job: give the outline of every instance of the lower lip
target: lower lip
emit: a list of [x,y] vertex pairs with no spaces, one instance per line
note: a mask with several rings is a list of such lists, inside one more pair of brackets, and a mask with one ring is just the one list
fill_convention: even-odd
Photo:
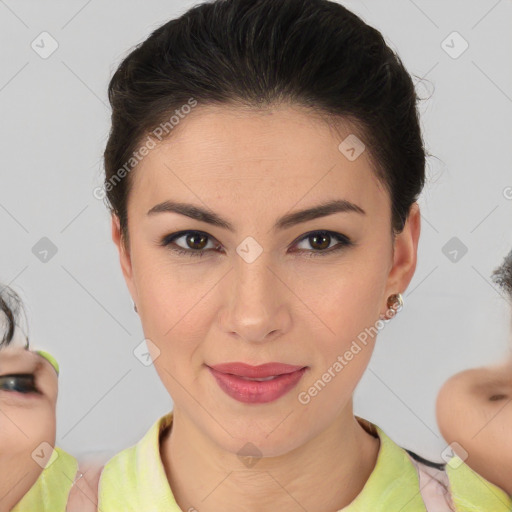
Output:
[[208,367],[210,371],[215,378],[219,386],[226,394],[240,402],[247,403],[267,403],[276,400],[290,391],[297,385],[305,372],[306,367],[288,374],[281,375],[271,380],[265,381],[256,381],[246,380],[237,376],[220,372]]

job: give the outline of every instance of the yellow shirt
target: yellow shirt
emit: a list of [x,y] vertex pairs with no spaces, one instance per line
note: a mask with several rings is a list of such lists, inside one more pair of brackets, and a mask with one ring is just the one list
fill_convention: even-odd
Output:
[[[160,455],[160,435],[172,425],[172,412],[157,420],[141,440],[135,445],[122,451],[109,460],[102,471],[99,483],[99,507],[102,512],[182,512],[173,496]],[[420,490],[418,471],[406,451],[395,443],[377,426],[364,419],[357,418],[361,425],[370,433],[380,438],[380,447],[375,468],[360,493],[348,506],[343,508],[342,512],[427,512]],[[476,474],[461,461],[460,465],[455,470],[448,467],[446,472],[450,479],[450,489],[456,512],[509,512],[512,508],[512,501],[502,490]]]
[[75,458],[60,448],[55,447],[53,452],[56,452],[57,458],[55,458],[55,454],[49,459],[45,467],[36,481],[25,495],[10,512],[65,512],[69,493],[76,475],[78,467],[78,463]]

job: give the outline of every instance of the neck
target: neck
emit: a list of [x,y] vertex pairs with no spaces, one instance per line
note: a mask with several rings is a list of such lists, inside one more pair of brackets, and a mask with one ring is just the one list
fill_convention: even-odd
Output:
[[354,416],[351,403],[327,429],[294,450],[277,457],[262,457],[253,465],[243,469],[238,454],[225,450],[195,427],[188,417],[175,408],[171,427],[160,441],[161,455],[169,483],[177,503],[183,511],[213,512],[220,510],[227,512],[244,510],[248,512],[268,512],[283,509],[291,512],[309,510],[328,512],[341,509],[350,504],[361,491],[375,466],[380,444],[379,440],[364,430]]

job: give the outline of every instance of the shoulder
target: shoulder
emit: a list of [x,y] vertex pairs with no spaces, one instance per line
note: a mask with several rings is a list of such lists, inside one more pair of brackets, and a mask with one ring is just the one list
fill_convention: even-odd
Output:
[[450,483],[450,487],[452,494],[452,498],[456,506],[456,510],[476,512],[482,511],[503,512],[510,512],[512,509],[512,499],[506,492],[477,473],[473,470],[461,459],[455,455],[446,465],[446,472]]
[[[368,495],[373,501],[363,502],[366,506],[356,510],[376,510],[375,505],[384,506],[382,497],[387,496],[393,504],[407,497],[403,510],[435,512],[512,512],[512,500],[505,492],[475,472],[458,457],[454,457],[446,463],[438,463],[427,460],[397,444],[377,425],[372,424],[381,441],[381,448],[375,468],[366,485]],[[364,423],[360,422],[369,432],[371,431]],[[359,499],[363,500],[364,489]]]
[[442,512],[510,512],[512,508],[512,500],[504,491],[474,471],[457,456],[453,457],[445,464],[434,463],[424,459],[413,452],[406,450],[417,470],[420,485],[420,489],[427,511]]
[[156,421],[137,444],[125,449],[108,460],[101,472],[98,488],[98,504],[103,512],[112,512],[122,510],[126,512],[139,510],[151,503],[157,503],[162,506],[169,505],[165,510],[175,510],[175,508],[168,508],[174,505],[174,501],[160,455],[160,438],[163,432],[170,426],[172,419],[172,413],[169,413]]
[[418,474],[415,466],[405,450],[394,442],[378,425],[356,416],[357,421],[369,434],[379,438],[380,446],[375,465],[369,477],[362,490],[352,503],[346,508],[352,512],[387,512],[391,510],[400,510],[404,512],[426,512],[420,491]]
[[60,448],[55,447],[47,461],[43,470],[34,484],[25,495],[12,510],[12,512],[32,512],[36,510],[39,512],[64,512],[67,500],[78,466],[77,460],[71,455]]
[[107,484],[117,486],[117,485],[130,486],[134,483],[138,472],[148,470],[148,465],[151,465],[160,460],[159,447],[159,439],[162,431],[168,423],[168,415],[160,418],[151,426],[140,440],[136,444],[125,449],[115,455],[107,461],[103,469],[101,476],[100,487]]
[[100,493],[104,495],[107,490],[110,494],[116,490],[124,491],[128,488],[132,487],[135,483],[137,471],[137,454],[140,450],[140,442],[135,445],[125,449],[118,453],[108,460],[102,469],[99,484]]

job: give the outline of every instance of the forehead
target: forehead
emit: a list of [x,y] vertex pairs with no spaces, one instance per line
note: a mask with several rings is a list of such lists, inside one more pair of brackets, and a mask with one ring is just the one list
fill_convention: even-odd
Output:
[[[347,122],[334,128],[323,118],[303,108],[284,106],[263,110],[223,106],[199,106],[183,118],[167,139],[160,143],[139,163],[134,172],[130,200],[148,207],[171,197],[192,200],[204,199],[208,201],[224,200],[234,204],[260,200],[262,205],[276,204],[288,209],[297,203],[305,207],[320,200],[344,198],[358,204],[366,210],[389,208],[387,195],[372,170],[367,148],[354,159],[347,157],[345,140],[365,142]],[[361,151],[362,144],[354,149]]]

